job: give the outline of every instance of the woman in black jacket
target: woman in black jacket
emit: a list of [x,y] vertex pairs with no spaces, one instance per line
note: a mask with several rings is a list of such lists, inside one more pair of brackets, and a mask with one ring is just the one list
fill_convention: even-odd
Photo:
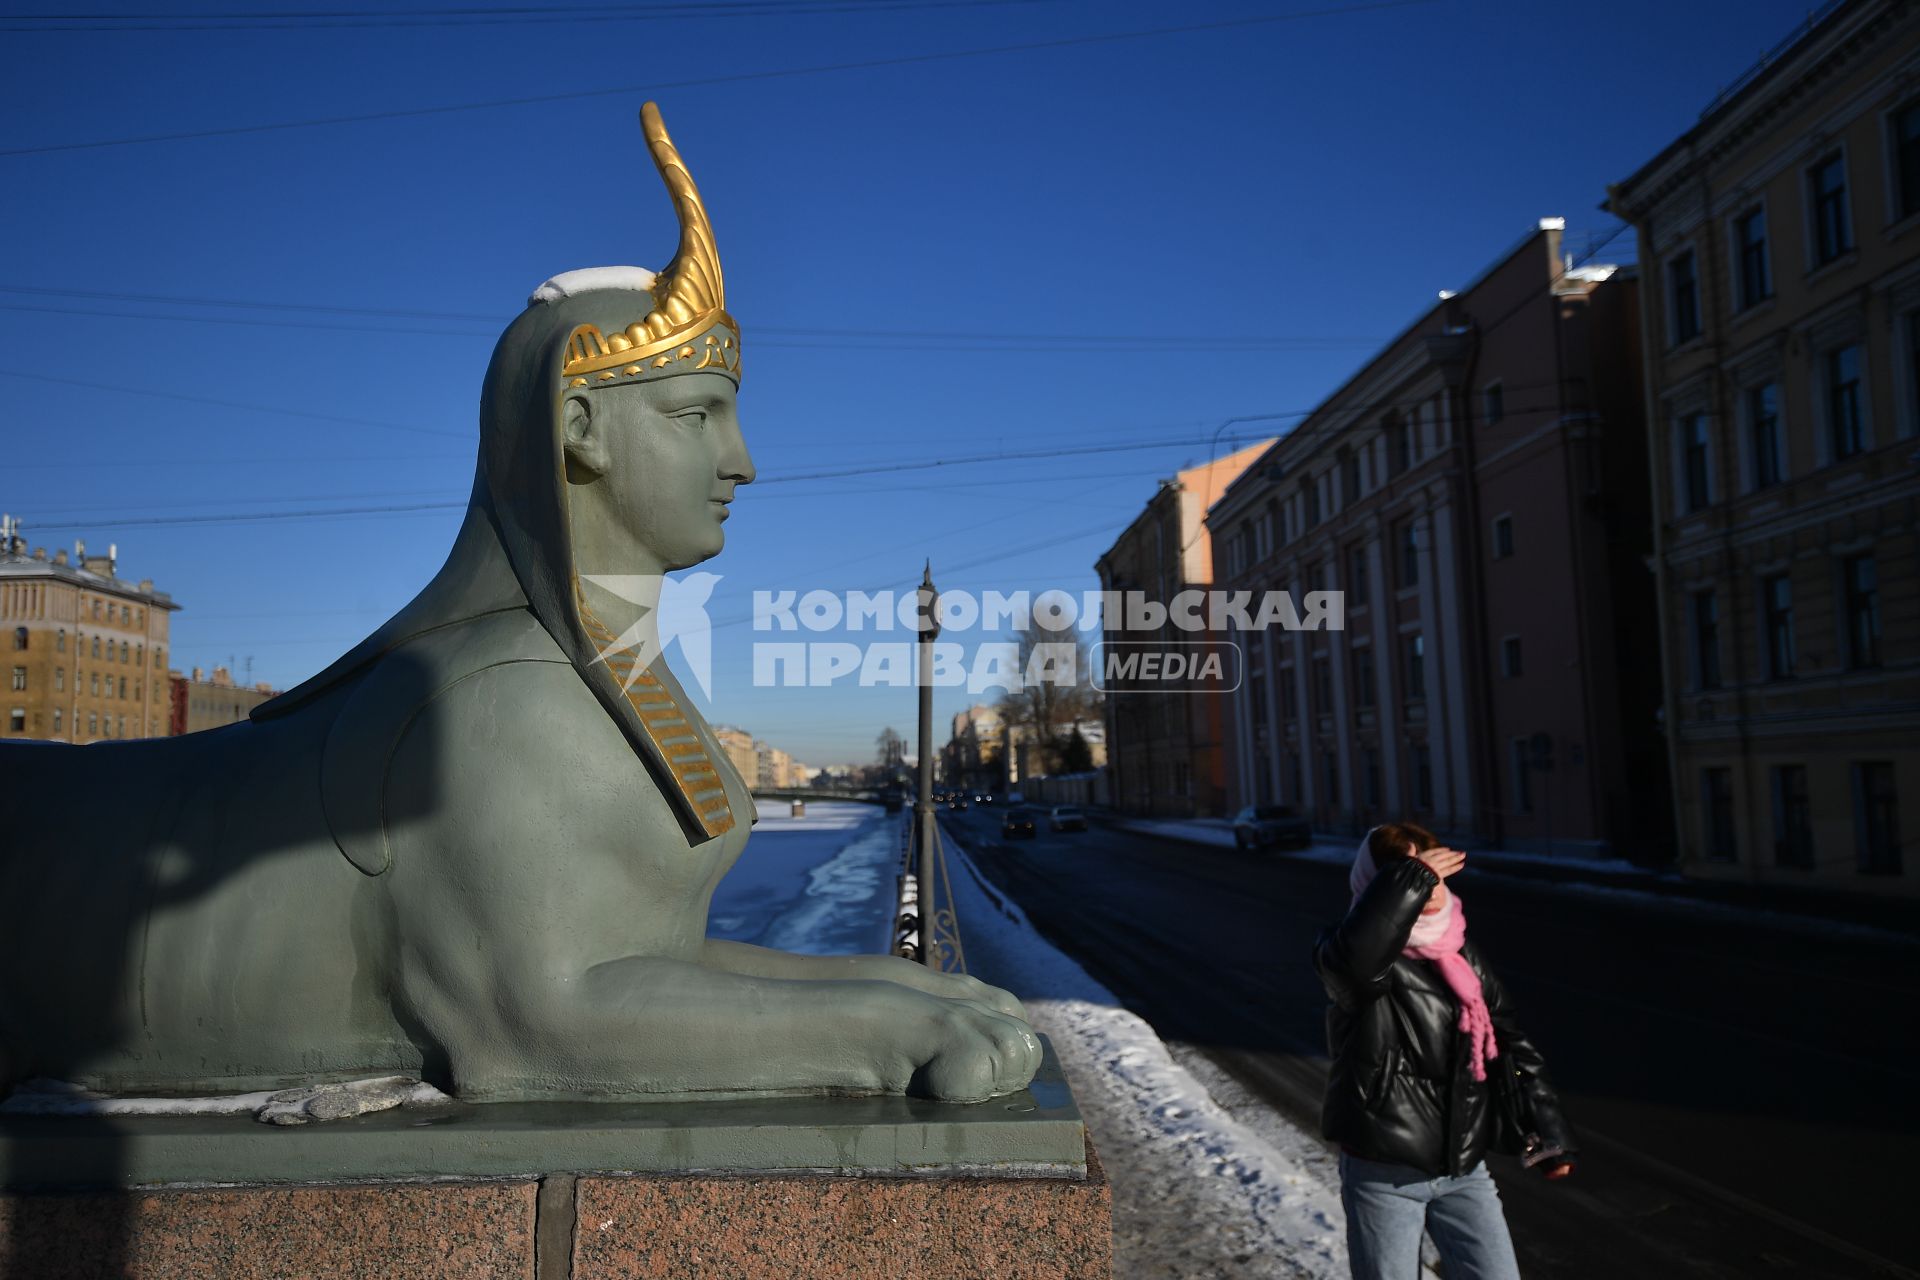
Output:
[[1508,1151],[1553,1179],[1570,1173],[1572,1144],[1540,1055],[1517,1025],[1507,993],[1465,938],[1464,908],[1444,883],[1466,860],[1412,823],[1375,827],[1360,847],[1349,882],[1354,896],[1348,915],[1319,939],[1314,962],[1329,997],[1328,1030],[1331,1064],[1322,1131],[1341,1146],[1342,1199],[1347,1213],[1349,1254],[1354,1280],[1411,1280],[1418,1275],[1421,1232],[1431,1233],[1451,1280],[1512,1280],[1519,1276],[1498,1196],[1482,1158],[1487,1150]]

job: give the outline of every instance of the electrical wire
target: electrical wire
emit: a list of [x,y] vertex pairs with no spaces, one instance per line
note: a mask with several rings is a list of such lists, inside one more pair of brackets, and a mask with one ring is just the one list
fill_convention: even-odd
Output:
[[952,61],[1071,47],[1240,28],[1427,5],[1436,0],[1375,0],[1371,3],[1125,32],[1104,33],[961,50],[952,50],[659,82],[645,85],[529,96],[398,110],[349,114],[279,122],[0,149],[0,159],[167,142],[241,136],[378,121],[421,118],[467,112],[645,94],[656,95],[665,91]]

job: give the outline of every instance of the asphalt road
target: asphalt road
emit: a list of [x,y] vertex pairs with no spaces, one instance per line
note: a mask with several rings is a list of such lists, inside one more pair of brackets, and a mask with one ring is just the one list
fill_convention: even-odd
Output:
[[[1912,1170],[1920,1155],[1920,939],[1479,871],[1471,863],[1455,882],[1477,943],[1507,983],[1550,1066],[1583,1149],[1574,1178],[1551,1184],[1499,1156],[1492,1160],[1525,1271],[1531,1277],[1859,1277],[1920,1275],[1920,1181]],[[1347,908],[1346,867],[1283,852],[1233,852],[1102,827],[1005,843],[990,807],[944,815],[949,831],[1055,944],[1071,954],[1168,1041],[1194,1046],[1314,1133],[1325,1070],[1324,996],[1309,962],[1315,936]]]

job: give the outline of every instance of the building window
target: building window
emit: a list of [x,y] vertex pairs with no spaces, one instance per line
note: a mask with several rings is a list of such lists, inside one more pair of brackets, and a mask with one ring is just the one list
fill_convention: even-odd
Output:
[[23,707],[15,707],[10,710],[9,727],[11,733],[24,733],[26,726],[26,713]]
[[99,636],[95,635],[92,639],[92,657],[98,660],[101,656],[101,641]]
[[1903,868],[1898,838],[1897,799],[1894,788],[1894,770],[1891,763],[1881,762],[1854,763],[1851,768],[1857,867],[1864,874],[1898,874]]
[[1770,768],[1774,856],[1775,865],[1784,868],[1813,869],[1814,861],[1810,808],[1806,767],[1798,765],[1783,765]]
[[18,691],[27,689],[27,669],[23,666],[14,666],[12,670],[12,689]]
[[1396,414],[1388,417],[1385,428],[1389,444],[1393,473],[1397,475],[1409,469],[1415,461],[1414,438],[1414,428],[1411,420]]
[[1321,513],[1319,487],[1315,476],[1303,477],[1300,485],[1303,504],[1305,527],[1312,528],[1321,522]]
[[1779,484],[1782,478],[1780,427],[1778,412],[1778,385],[1772,381],[1748,388],[1744,395],[1749,445],[1752,459],[1752,488],[1756,490]]
[[1512,776],[1512,802],[1514,812],[1523,814],[1532,812],[1529,763],[1530,757],[1528,739],[1520,737],[1510,738],[1510,769]]
[[1494,559],[1506,559],[1514,554],[1513,527],[1511,515],[1504,514],[1495,518],[1492,524],[1492,550]]
[[1431,812],[1433,808],[1433,794],[1429,747],[1423,743],[1411,745],[1409,751],[1409,768],[1411,777],[1414,806],[1417,810]]
[[1702,771],[1703,836],[1707,858],[1716,861],[1732,862],[1736,856],[1731,771],[1725,768],[1707,768]]
[[127,678],[123,676],[118,679],[118,697],[124,700],[127,695]]
[[1522,643],[1520,638],[1516,636],[1503,637],[1501,649],[1502,674],[1507,678],[1517,677],[1522,674]]
[[65,677],[64,668],[56,667],[54,673],[54,687],[57,692],[65,690]]
[[1376,696],[1375,672],[1370,648],[1358,648],[1351,651],[1351,671],[1356,707],[1369,710],[1375,706]]
[[1343,509],[1357,503],[1361,496],[1361,480],[1359,458],[1352,453],[1342,452],[1339,462]]
[[1701,330],[1697,272],[1694,252],[1689,248],[1670,259],[1667,266],[1669,313],[1669,345],[1676,346],[1700,335]]
[[1846,617],[1848,663],[1853,669],[1875,667],[1880,664],[1880,615],[1877,590],[1877,568],[1874,554],[1862,554],[1849,557],[1843,561],[1844,602]]
[[66,634],[63,628],[56,632],[56,652],[64,653],[66,650]]
[[1895,201],[1895,219],[1902,220],[1920,212],[1920,99],[1899,109],[1891,117],[1890,141],[1893,152],[1892,161]]
[[1366,605],[1369,592],[1368,569],[1368,554],[1366,546],[1355,546],[1348,551],[1348,608]]
[[1363,749],[1363,771],[1364,803],[1369,810],[1377,810],[1381,804],[1381,771],[1380,754],[1378,748],[1369,746]]
[[1420,578],[1420,561],[1417,528],[1413,521],[1408,521],[1400,526],[1395,539],[1399,550],[1399,587],[1406,588],[1418,585]]
[[1700,511],[1709,505],[1711,500],[1710,469],[1711,464],[1706,414],[1698,412],[1684,415],[1680,421],[1684,488],[1684,514]]
[[1828,352],[1825,361],[1828,439],[1832,461],[1838,462],[1861,452],[1864,446],[1864,420],[1861,396],[1861,347],[1857,344],[1850,344]]
[[1292,666],[1288,665],[1281,668],[1280,683],[1282,698],[1282,719],[1291,720],[1298,716],[1297,695]]
[[1325,751],[1322,758],[1323,770],[1324,798],[1327,807],[1337,808],[1340,804],[1340,781],[1337,754],[1331,751]]
[[1738,274],[1738,306],[1742,311],[1770,298],[1773,293],[1769,266],[1766,215],[1763,207],[1755,207],[1735,220],[1734,229]]
[[52,732],[56,735],[63,731],[63,709],[59,708],[55,708],[52,712]]
[[98,712],[88,712],[88,736],[93,737],[98,735]]
[[1832,262],[1852,250],[1853,246],[1848,208],[1844,154],[1836,150],[1807,170],[1807,181],[1813,265],[1818,268]]
[[123,665],[129,661],[130,649],[128,642],[122,641],[119,647],[120,653],[118,658]]
[[1424,638],[1422,634],[1416,633],[1406,639],[1406,673],[1407,695],[1409,699],[1424,698],[1426,694],[1424,663]]
[[99,672],[94,672],[90,674],[91,692],[92,696],[99,696]]
[[1330,664],[1324,656],[1315,656],[1311,662],[1312,681],[1311,686],[1313,711],[1318,715],[1330,715],[1333,709],[1332,688],[1330,673]]
[[126,718],[123,714],[117,717],[117,726],[115,736],[119,738],[126,738]]
[[1505,417],[1503,383],[1497,381],[1486,386],[1483,391],[1483,403],[1485,423],[1490,426],[1499,423]]
[[1762,579],[1761,596],[1764,618],[1768,676],[1776,680],[1793,677],[1796,660],[1794,635],[1791,579],[1787,573],[1780,573]]
[[27,627],[22,626],[15,629],[13,646],[16,651],[29,649],[30,635]]
[[1715,591],[1710,590],[1694,592],[1691,598],[1691,615],[1693,636],[1695,689],[1703,691],[1721,688],[1721,674],[1717,622],[1717,603]]

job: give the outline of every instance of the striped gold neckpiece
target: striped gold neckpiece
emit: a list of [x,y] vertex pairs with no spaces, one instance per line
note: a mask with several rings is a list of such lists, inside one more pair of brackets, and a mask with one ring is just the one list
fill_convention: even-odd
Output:
[[698,735],[693,714],[682,707],[670,687],[645,666],[640,666],[631,648],[616,648],[617,638],[592,612],[577,574],[574,579],[577,606],[586,632],[635,711],[646,734],[669,769],[675,783],[709,837],[722,835],[735,825],[717,761],[707,752]]

